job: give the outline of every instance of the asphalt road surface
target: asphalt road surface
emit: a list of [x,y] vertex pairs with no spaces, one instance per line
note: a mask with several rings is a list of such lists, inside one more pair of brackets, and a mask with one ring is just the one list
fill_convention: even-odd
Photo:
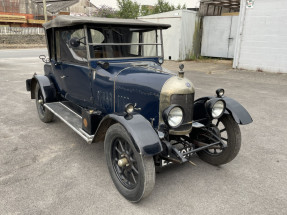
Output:
[[[202,63],[186,62],[185,69],[185,75],[192,80],[196,88],[196,98],[207,95],[214,95],[215,90],[220,87],[225,88],[226,94],[242,103],[250,113],[255,121],[251,125],[241,126],[242,140],[242,147],[238,156],[229,164],[219,167],[212,166],[201,161],[196,155],[192,161],[198,165],[194,166],[189,163],[169,167],[156,175],[156,185],[151,195],[137,204],[130,203],[123,198],[115,188],[109,175],[105,160],[102,143],[89,145],[60,120],[47,124],[42,123],[38,118],[35,105],[35,101],[30,99],[30,95],[25,88],[25,80],[32,77],[33,73],[42,74],[43,63],[38,59],[38,55],[48,52],[44,49],[31,49],[29,50],[0,50],[0,214],[143,214],[276,214],[286,214],[287,206],[287,75],[231,70],[229,64],[208,62]],[[177,70],[178,63],[166,62],[165,67]]]

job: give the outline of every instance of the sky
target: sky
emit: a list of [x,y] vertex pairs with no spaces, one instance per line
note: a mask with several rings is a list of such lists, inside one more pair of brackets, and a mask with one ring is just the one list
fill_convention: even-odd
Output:
[[[187,7],[190,8],[195,7],[197,6],[198,8],[199,2],[201,0],[165,0],[171,3],[176,6],[180,3],[181,5],[186,4]],[[115,8],[117,8],[117,0],[91,0],[92,4],[93,2],[95,6],[97,6],[106,5]],[[135,1],[142,5],[153,5],[158,1],[156,0],[133,0]]]

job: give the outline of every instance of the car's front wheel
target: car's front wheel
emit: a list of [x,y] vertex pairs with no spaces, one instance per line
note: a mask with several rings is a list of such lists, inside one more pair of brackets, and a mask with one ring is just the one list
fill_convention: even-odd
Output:
[[138,202],[143,198],[150,194],[153,189],[155,182],[155,170],[153,157],[144,157],[139,154],[136,150],[129,135],[125,129],[121,124],[118,123],[111,126],[108,130],[106,134],[105,143],[105,154],[108,167],[111,177],[116,187],[121,194],[128,200],[132,202]]
[[198,156],[204,161],[213,165],[220,165],[225,164],[229,162],[235,158],[239,152],[241,145],[241,134],[240,129],[238,125],[234,120],[231,115],[224,115],[220,118],[215,120],[213,120],[211,128],[214,133],[221,138],[221,140],[228,146],[225,148],[211,147],[211,148],[197,152]]

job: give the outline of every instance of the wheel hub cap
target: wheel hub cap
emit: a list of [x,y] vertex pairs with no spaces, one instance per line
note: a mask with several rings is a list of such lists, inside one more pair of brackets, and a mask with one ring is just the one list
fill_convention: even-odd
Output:
[[128,163],[128,162],[127,158],[123,158],[119,160],[118,161],[118,165],[121,167],[123,167],[127,165]]

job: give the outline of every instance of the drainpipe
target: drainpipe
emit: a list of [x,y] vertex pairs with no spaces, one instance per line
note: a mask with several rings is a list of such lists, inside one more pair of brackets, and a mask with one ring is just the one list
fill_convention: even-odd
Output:
[[238,68],[240,56],[241,46],[243,30],[244,26],[246,11],[246,0],[241,0],[240,12],[239,16],[239,20],[237,33],[235,47],[234,55],[233,68],[239,69]]
[[45,22],[47,22],[47,15],[46,4],[46,0],[43,0],[43,6],[44,14]]

